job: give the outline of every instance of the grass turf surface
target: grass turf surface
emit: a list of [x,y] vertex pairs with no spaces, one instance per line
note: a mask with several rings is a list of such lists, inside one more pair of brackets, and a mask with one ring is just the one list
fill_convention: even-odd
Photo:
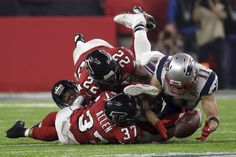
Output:
[[[175,156],[179,155],[183,156],[190,155],[197,155],[214,154],[228,154],[225,156],[236,156],[236,122],[235,124],[236,116],[236,99],[228,98],[230,99],[217,99],[220,118],[220,126],[214,133],[210,135],[207,141],[203,142],[196,141],[195,138],[201,135],[201,128],[191,137],[183,139],[174,138],[165,143],[159,144],[160,143],[152,144],[140,144],[118,145],[62,145],[58,142],[47,142],[39,141],[27,138],[9,139],[5,137],[5,131],[14,124],[16,120],[21,119],[26,121],[26,127],[30,127],[37,123],[50,112],[58,110],[57,108],[47,107],[36,107],[40,103],[49,104],[53,102],[49,101],[10,101],[0,101],[0,156],[3,157],[13,156],[32,157],[50,157],[54,156],[67,157],[74,156],[85,157],[92,156],[96,157],[121,156],[129,157],[134,156],[164,156],[171,155]],[[22,104],[23,108],[15,104]],[[37,104],[32,108],[32,103]],[[203,117],[203,125],[204,123],[205,116]]]

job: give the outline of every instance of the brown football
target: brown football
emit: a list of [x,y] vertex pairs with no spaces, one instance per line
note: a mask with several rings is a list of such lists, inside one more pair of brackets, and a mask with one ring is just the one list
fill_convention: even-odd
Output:
[[190,136],[195,133],[195,132],[200,126],[200,117],[197,111],[195,110],[185,113],[176,121],[174,129],[174,133],[175,137],[180,138],[185,138]]

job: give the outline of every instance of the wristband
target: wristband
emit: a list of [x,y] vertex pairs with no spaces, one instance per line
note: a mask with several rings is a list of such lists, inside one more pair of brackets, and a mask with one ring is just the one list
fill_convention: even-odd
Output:
[[215,121],[219,126],[219,119],[215,117],[211,117],[208,121],[208,122],[212,120]]

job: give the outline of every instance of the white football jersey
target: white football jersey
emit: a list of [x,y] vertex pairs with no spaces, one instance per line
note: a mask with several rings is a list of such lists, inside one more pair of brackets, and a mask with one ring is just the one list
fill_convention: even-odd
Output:
[[[156,78],[160,81],[163,91],[163,98],[166,103],[169,104],[181,106],[192,109],[195,108],[199,101],[202,96],[211,94],[215,92],[217,90],[218,86],[218,78],[216,74],[213,70],[209,69],[198,63],[196,63],[196,76],[194,80],[193,87],[187,92],[181,95],[175,94],[177,93],[172,93],[165,79],[166,72],[166,68],[168,61],[173,57],[171,56],[165,56],[160,59],[156,62],[155,69],[156,70],[152,71]],[[146,68],[151,72],[153,69],[154,62],[153,61],[150,63],[146,64]]]

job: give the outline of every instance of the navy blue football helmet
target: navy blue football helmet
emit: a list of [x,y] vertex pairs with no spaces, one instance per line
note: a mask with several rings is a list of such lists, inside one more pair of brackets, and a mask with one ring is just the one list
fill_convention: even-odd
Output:
[[139,103],[135,100],[135,98],[129,95],[121,93],[122,94],[119,94],[106,101],[105,108],[105,113],[108,119],[118,125],[126,125],[136,121],[140,116],[141,114],[140,107]]
[[72,105],[73,101],[78,97],[79,93],[77,86],[75,82],[70,80],[61,80],[57,82],[56,82],[51,91],[52,97],[54,101],[60,109],[61,108],[68,107],[68,106]]
[[88,55],[86,60],[87,68],[90,74],[98,84],[100,86],[103,88],[110,90],[114,90],[115,87],[121,83],[121,81],[120,68],[118,64],[109,54],[102,50],[97,50],[93,51]]

